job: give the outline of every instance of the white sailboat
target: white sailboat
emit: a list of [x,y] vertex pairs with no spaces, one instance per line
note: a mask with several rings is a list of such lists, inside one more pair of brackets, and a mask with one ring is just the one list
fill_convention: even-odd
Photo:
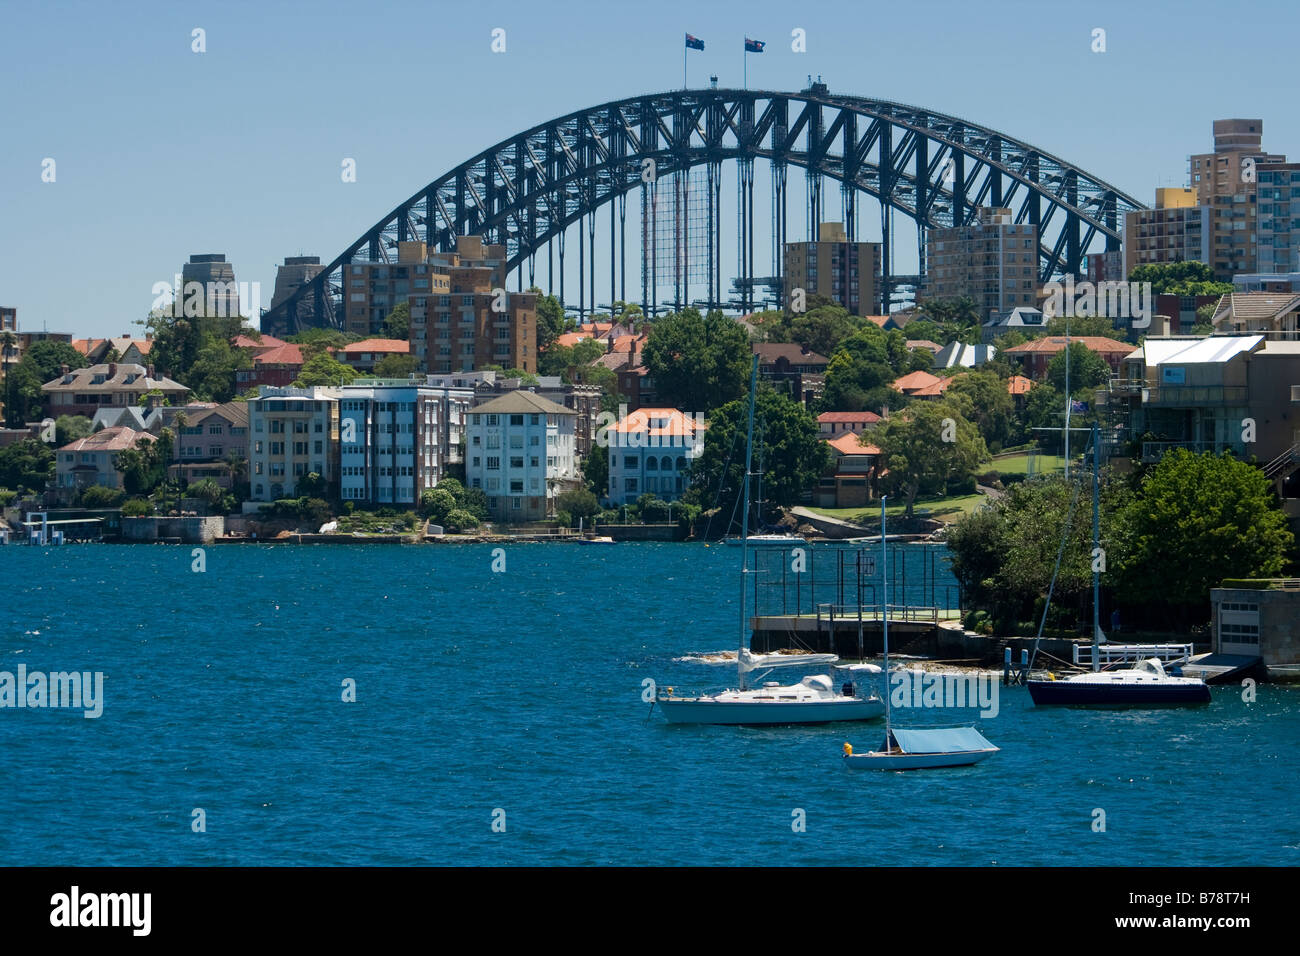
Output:
[[[749,688],[749,676],[754,670],[814,665],[832,665],[839,659],[833,654],[803,655],[768,654],[755,656],[746,645],[748,626],[745,576],[748,572],[747,520],[741,541],[742,559],[739,648],[737,654],[738,689],[694,696],[676,696],[672,687],[656,688],[655,702],[670,723],[745,725],[804,724],[876,719],[885,712],[885,704],[878,697],[859,698],[854,683],[848,682],[837,692],[831,677],[821,674],[804,676],[797,684],[783,685],[775,681],[764,682],[757,688]],[[756,355],[752,364],[744,490],[744,514],[748,514],[758,360]]]
[[[1100,626],[1100,589],[1099,566],[1093,563],[1093,639],[1091,671],[1057,680],[1051,673],[1048,680],[1027,680],[1029,692],[1035,705],[1145,707],[1201,704],[1211,702],[1209,686],[1201,679],[1167,674],[1160,659],[1153,657],[1140,660],[1131,667],[1102,671],[1100,647],[1107,640]],[[1092,427],[1093,505],[1092,526],[1093,554],[1100,550],[1099,521],[1099,426],[1094,422]]]
[[906,730],[893,728],[890,704],[888,641],[888,602],[887,545],[885,531],[886,499],[882,497],[881,514],[882,580],[883,584],[882,624],[886,734],[880,750],[855,755],[851,743],[845,742],[843,748],[845,765],[857,769],[896,770],[923,769],[972,765],[999,751],[973,727],[951,728],[933,728]]

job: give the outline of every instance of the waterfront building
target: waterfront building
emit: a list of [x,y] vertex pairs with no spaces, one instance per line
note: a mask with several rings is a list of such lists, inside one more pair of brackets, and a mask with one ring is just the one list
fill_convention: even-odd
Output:
[[473,397],[471,389],[434,386],[407,380],[364,379],[340,389],[339,409],[340,493],[342,500],[371,504],[415,507],[424,491],[433,488],[460,459],[462,432]]
[[690,465],[702,452],[706,425],[699,416],[691,415],[674,408],[642,408],[631,412],[608,428],[609,484],[609,499],[614,506],[634,503],[642,494],[650,493],[665,501],[672,501],[681,497],[688,485]]
[[1293,682],[1300,679],[1300,632],[1295,625],[1300,616],[1300,584],[1294,579],[1251,579],[1238,581],[1224,581],[1221,587],[1211,589],[1213,640],[1212,646],[1215,653],[1250,659],[1258,658],[1270,679]]
[[829,508],[865,507],[871,499],[872,485],[878,476],[878,468],[881,452],[879,447],[861,441],[861,436],[852,432],[845,432],[834,438],[825,439],[831,456],[831,464],[819,480],[814,496],[817,507]]
[[516,522],[542,520],[555,513],[555,498],[565,490],[582,486],[574,450],[574,411],[526,390],[516,390],[473,408],[469,417],[466,471],[468,486],[484,490],[492,517],[497,521]]
[[312,473],[317,474],[337,488],[338,474],[338,404],[341,393],[337,388],[318,386],[307,388],[262,386],[258,397],[247,402],[250,432],[249,475],[251,502],[267,502],[293,496],[298,480]]
[[857,316],[867,316],[880,307],[879,278],[881,271],[881,243],[850,241],[842,223],[820,223],[816,241],[785,244],[783,259],[784,302],[789,310],[793,289],[803,289],[807,301],[815,295],[831,300]]
[[247,477],[249,453],[249,410],[246,402],[230,402],[219,405],[184,408],[185,424],[173,417],[176,436],[173,446],[173,463],[169,468],[170,475],[189,484],[210,477],[221,487],[228,490],[242,477]]
[[933,228],[927,231],[927,275],[922,298],[926,300],[944,300],[967,296],[975,301],[981,318],[1007,312],[1019,306],[1034,307],[1037,301],[1038,281],[1038,228],[1032,224],[1015,224],[1011,209],[980,207],[972,223],[948,228]]
[[113,362],[72,370],[64,366],[59,377],[43,385],[41,389],[46,397],[47,414],[54,418],[64,415],[81,415],[92,418],[102,408],[135,405],[149,392],[160,392],[163,400],[173,405],[183,404],[190,389],[164,376],[155,377],[153,365]]
[[425,380],[428,384],[446,388],[464,388],[472,390],[472,405],[477,406],[514,391],[523,390],[531,392],[573,411],[575,415],[574,426],[575,455],[581,460],[591,453],[603,393],[599,386],[564,382],[560,376],[535,376],[536,384],[525,384],[523,379],[507,377],[493,369],[467,372],[426,374]]
[[1273,338],[1285,340],[1294,340],[1298,338],[1297,330],[1300,325],[1300,293],[1247,292],[1227,294],[1220,299],[1212,320],[1216,333],[1243,334],[1261,332]]
[[155,440],[153,435],[124,426],[101,430],[58,448],[56,452],[56,488],[62,500],[68,501],[85,487],[98,486],[116,490],[122,489],[122,473],[118,468],[118,457],[121,452]]

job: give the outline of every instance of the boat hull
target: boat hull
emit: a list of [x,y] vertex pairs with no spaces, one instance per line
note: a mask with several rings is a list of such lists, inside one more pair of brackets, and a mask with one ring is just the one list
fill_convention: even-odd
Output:
[[854,769],[861,769],[894,771],[966,766],[975,764],[998,752],[999,747],[986,750],[952,753],[888,753],[870,752],[866,754],[852,754],[844,757],[845,766]]
[[656,701],[668,722],[684,724],[762,725],[810,724],[879,719],[885,713],[882,701],[846,697],[828,701],[731,701],[702,698],[661,698]]
[[1171,684],[1149,683],[1109,683],[1062,681],[1031,681],[1028,685],[1032,701],[1039,706],[1107,706],[1124,707],[1145,706],[1149,707],[1191,705],[1209,703],[1212,695],[1207,684],[1195,682]]

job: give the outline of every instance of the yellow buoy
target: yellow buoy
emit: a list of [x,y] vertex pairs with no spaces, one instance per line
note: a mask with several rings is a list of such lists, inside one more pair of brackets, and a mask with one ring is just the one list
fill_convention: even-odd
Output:
[[853,752],[853,748],[851,744],[846,741],[843,745],[844,756],[851,756]]

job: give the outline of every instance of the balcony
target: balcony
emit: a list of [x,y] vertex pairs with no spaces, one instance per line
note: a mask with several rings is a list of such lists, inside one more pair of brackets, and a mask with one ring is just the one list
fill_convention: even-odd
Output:
[[1156,405],[1172,407],[1245,405],[1248,400],[1248,388],[1244,386],[1223,386],[1161,385],[1142,388],[1142,396],[1144,405]]

